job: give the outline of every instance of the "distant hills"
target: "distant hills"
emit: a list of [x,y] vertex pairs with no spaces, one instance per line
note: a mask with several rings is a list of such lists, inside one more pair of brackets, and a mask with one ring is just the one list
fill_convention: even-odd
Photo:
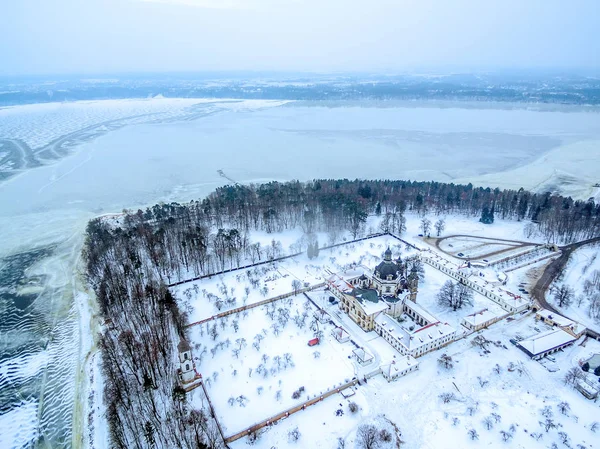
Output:
[[306,100],[314,101],[327,100],[428,100],[516,102],[577,105],[600,105],[600,76],[568,75],[557,73],[518,73],[454,74],[437,75],[433,74],[392,75],[358,74],[296,74],[250,73],[230,73],[110,75],[0,78],[0,106],[52,102],[109,99],[142,98],[153,97],[271,99]]

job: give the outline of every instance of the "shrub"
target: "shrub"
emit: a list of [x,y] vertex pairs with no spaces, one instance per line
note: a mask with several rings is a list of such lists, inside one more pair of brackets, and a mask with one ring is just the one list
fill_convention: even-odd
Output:
[[585,362],[582,366],[582,370],[586,372],[588,372],[590,367],[589,363],[587,362]]
[[388,442],[392,441],[392,434],[386,429],[381,429],[379,433],[379,439],[384,442]]
[[354,402],[350,402],[349,404],[349,408],[350,412],[354,414],[359,410],[359,406]]

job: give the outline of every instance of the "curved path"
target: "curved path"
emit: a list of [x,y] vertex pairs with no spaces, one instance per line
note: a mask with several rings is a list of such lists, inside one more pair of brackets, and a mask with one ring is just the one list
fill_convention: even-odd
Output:
[[460,259],[468,259],[465,257],[459,257],[441,248],[440,243],[446,239],[457,238],[468,238],[486,240],[491,244],[495,242],[499,242],[508,244],[512,244],[509,248],[498,250],[483,254],[477,256],[477,259],[489,258],[489,257],[519,248],[530,246],[540,246],[540,244],[530,242],[515,240],[503,239],[461,234],[440,237],[442,238],[435,238],[435,245],[438,250],[452,257],[457,257]]
[[[548,265],[541,276],[536,283],[531,294],[534,299],[541,307],[552,311],[569,319],[563,312],[558,310],[546,301],[546,293],[552,283],[556,278],[564,269],[572,253],[580,247],[585,245],[600,242],[600,237],[593,238],[567,245],[560,247],[562,254]],[[591,329],[587,329],[585,334],[600,341],[600,333]]]

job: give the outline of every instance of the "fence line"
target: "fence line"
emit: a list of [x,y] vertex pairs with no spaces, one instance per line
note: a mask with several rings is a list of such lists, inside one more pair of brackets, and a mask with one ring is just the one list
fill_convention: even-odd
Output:
[[237,313],[270,303],[296,295],[305,293],[312,290],[325,286],[324,282],[312,286],[295,291],[287,293],[263,300],[255,303],[249,304],[236,308],[226,311],[220,313],[205,319],[192,323],[185,325],[186,328],[198,325],[233,314]]
[[296,406],[290,408],[273,416],[251,426],[239,432],[228,437],[223,440],[227,443],[230,443],[250,434],[267,426],[275,423],[280,420],[288,417],[293,414],[305,409],[310,406],[322,401],[326,398],[334,394],[339,393],[344,390],[355,385],[358,381],[356,378],[351,381],[343,384],[336,388],[335,387],[316,397]]
[[[210,273],[183,280],[168,284],[167,287],[172,287],[195,281],[236,271],[250,268],[295,257],[305,253],[303,252],[294,253],[294,254],[266,260],[246,265],[228,269]],[[362,241],[387,235],[402,241],[408,245],[415,247],[407,242],[405,242],[394,235],[390,233],[374,233],[364,237],[319,248],[319,251],[329,249]]]

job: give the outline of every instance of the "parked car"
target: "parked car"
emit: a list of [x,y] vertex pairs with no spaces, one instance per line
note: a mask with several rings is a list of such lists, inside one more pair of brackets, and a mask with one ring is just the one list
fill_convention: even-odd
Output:
[[335,297],[333,296],[329,296],[329,302],[333,304],[335,301]]
[[518,344],[516,343],[518,342],[514,339],[510,339],[509,341],[514,345]]
[[465,255],[462,253],[463,252],[457,254],[458,257],[462,257]]

